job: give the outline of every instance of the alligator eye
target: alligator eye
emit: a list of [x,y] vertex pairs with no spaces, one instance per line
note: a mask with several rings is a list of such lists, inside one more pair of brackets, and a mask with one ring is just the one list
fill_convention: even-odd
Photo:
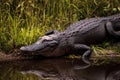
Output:
[[47,42],[52,41],[52,40],[45,39],[41,42]]

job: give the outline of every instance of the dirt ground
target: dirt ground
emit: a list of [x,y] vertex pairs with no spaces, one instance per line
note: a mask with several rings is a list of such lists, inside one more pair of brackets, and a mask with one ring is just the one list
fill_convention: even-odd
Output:
[[[20,60],[33,59],[29,57],[25,57],[17,55],[9,54],[5,54],[4,52],[0,52],[0,61],[7,61]],[[120,55],[108,54],[110,55],[104,55],[94,56],[95,53],[92,54],[94,55],[91,55],[90,59],[93,60],[99,60],[110,59],[108,60],[120,59]],[[74,57],[77,58],[79,57]]]
[[22,60],[26,58],[24,57],[18,56],[11,54],[5,54],[4,52],[0,52],[0,61],[5,61],[18,60]]

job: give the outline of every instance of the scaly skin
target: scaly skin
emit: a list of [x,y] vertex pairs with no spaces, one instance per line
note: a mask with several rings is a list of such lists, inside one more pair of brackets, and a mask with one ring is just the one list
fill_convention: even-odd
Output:
[[108,37],[114,37],[119,38],[120,36],[120,14],[115,15],[106,17],[93,18],[81,20],[80,21],[73,24],[69,26],[66,30],[62,32],[58,32],[57,30],[50,31],[45,33],[45,36],[39,38],[37,42],[33,44],[28,46],[24,46],[20,48],[22,56],[23,55],[40,55],[48,57],[52,57],[61,56],[65,54],[74,53],[81,54],[82,56],[83,61],[88,64],[90,64],[90,63],[89,59],[88,59],[91,54],[92,50],[89,46],[92,44],[95,44],[100,43],[106,39]]

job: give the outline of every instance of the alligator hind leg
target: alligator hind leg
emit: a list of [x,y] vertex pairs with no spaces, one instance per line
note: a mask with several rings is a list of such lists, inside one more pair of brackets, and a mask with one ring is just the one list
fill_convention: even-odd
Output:
[[89,61],[89,57],[90,57],[92,51],[90,47],[86,45],[82,44],[75,44],[74,47],[75,50],[84,51],[83,56],[82,54],[82,59],[85,63],[90,64],[92,63]]
[[109,34],[117,38],[120,38],[120,23],[116,23],[108,22],[106,24],[106,28]]
[[115,31],[120,31],[120,21],[114,21],[116,22],[112,22],[113,28]]

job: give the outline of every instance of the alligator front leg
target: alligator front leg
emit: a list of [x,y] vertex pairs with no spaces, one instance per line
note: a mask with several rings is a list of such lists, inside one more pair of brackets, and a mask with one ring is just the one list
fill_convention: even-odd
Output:
[[85,63],[90,64],[92,63],[89,61],[89,57],[90,57],[92,51],[90,47],[86,45],[82,44],[75,44],[74,46],[75,50],[80,51],[84,51],[83,56],[82,54],[82,59]]

